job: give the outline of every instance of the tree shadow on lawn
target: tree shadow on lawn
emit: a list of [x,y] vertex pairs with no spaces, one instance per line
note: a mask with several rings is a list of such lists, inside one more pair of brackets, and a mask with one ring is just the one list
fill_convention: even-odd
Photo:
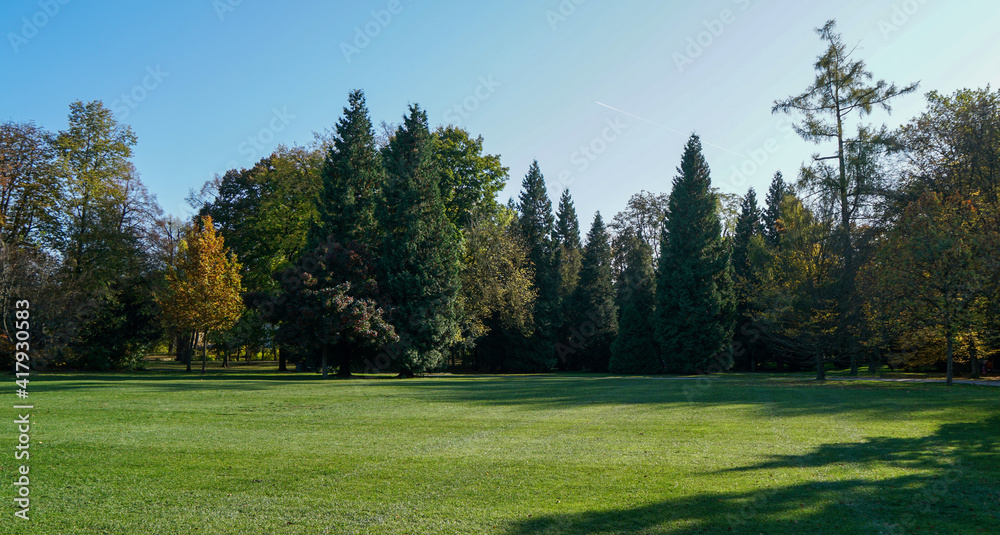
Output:
[[630,508],[561,515],[545,515],[517,521],[504,530],[505,535],[551,534],[732,533],[845,533],[913,533],[997,533],[1000,520],[1000,417],[994,416],[977,423],[943,424],[935,434],[917,439],[876,438],[854,444],[827,444],[804,456],[777,456],[766,462],[729,471],[754,473],[759,481],[768,481],[774,472],[798,471],[807,478],[819,468],[853,462],[866,470],[878,465],[907,469],[907,475],[886,479],[823,480],[780,487],[774,485],[747,492],[711,492]]
[[193,373],[168,373],[130,374],[110,373],[104,374],[94,373],[78,374],[42,375],[32,379],[31,388],[33,392],[60,392],[81,390],[116,389],[154,390],[165,392],[178,392],[220,390],[258,391],[278,388],[292,384],[299,384],[305,381],[318,379],[318,377],[290,375],[286,377],[278,377],[262,374],[242,374],[238,376],[233,375],[192,372]]
[[578,376],[539,375],[462,378],[438,377],[402,382],[375,383],[372,387],[396,388],[405,384],[407,393],[431,402],[462,403],[503,406],[520,406],[528,410],[545,410],[602,405],[668,405],[689,404],[698,408],[733,405],[758,405],[766,408],[769,415],[780,417],[835,415],[844,413],[867,412],[882,418],[953,408],[959,405],[987,409],[996,407],[996,390],[968,385],[949,387],[935,384],[857,383],[818,383],[811,381],[709,379],[705,382],[652,377]]

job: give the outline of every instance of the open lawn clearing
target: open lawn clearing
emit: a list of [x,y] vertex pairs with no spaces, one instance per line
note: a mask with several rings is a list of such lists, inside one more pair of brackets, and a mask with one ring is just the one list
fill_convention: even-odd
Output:
[[[163,369],[131,374],[48,374],[32,379],[31,533],[331,533],[490,533],[516,535],[535,533],[995,533],[1000,520],[1000,391],[986,387],[838,381],[826,384],[746,375],[686,381],[580,375],[431,377],[413,380],[367,379],[321,381],[313,375],[231,371],[187,374]],[[3,455],[0,467],[10,481],[16,469],[12,455]],[[10,424],[0,446],[12,453],[16,436]],[[10,507],[0,532],[13,533]]]

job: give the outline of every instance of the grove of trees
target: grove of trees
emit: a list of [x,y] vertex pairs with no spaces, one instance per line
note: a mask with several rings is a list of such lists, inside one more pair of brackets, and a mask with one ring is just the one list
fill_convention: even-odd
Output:
[[454,125],[431,126],[425,110],[414,104],[396,124],[377,134],[362,91],[351,91],[339,123],[308,146],[281,147],[246,169],[230,169],[188,197],[197,213],[187,221],[164,215],[131,162],[136,135],[99,101],[71,103],[66,130],[51,133],[32,123],[0,123],[0,346],[9,361],[15,300],[31,300],[36,365],[90,369],[135,368],[156,345],[171,352],[189,367],[200,344],[204,371],[210,347],[226,366],[232,358],[273,354],[283,372],[289,364],[339,374],[390,372],[407,377],[450,368],[489,372],[597,371],[630,374],[815,369],[820,379],[831,364],[858,374],[862,366],[941,369],[951,379],[956,369],[974,375],[1000,348],[1000,92],[986,88],[927,94],[927,110],[895,129],[863,122],[872,113],[917,88],[875,79],[829,22],[817,31],[823,47],[814,65],[816,80],[799,95],[775,101],[772,112],[791,115],[796,133],[820,147],[790,182],[778,169],[762,201],[752,188],[741,196],[717,191],[697,134],[679,149],[676,176],[656,178],[666,193],[639,192],[610,221],[595,213],[584,237],[570,190],[550,200],[540,162],[526,169],[519,196],[504,203],[497,197],[510,177],[499,156],[485,153],[482,138]]

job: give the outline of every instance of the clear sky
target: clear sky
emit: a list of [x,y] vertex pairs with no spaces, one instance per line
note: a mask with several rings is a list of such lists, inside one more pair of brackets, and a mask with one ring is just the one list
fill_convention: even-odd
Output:
[[512,178],[500,201],[515,196],[532,159],[538,159],[555,202],[562,186],[570,187],[585,230],[597,209],[609,220],[635,191],[668,192],[687,136],[696,131],[701,137],[716,187],[741,194],[752,185],[762,194],[776,169],[794,178],[802,161],[817,151],[832,152],[797,140],[782,117],[770,115],[772,101],[802,92],[813,79],[812,64],[824,48],[813,30],[831,18],[875,76],[901,84],[921,81],[920,92],[897,100],[892,117],[877,113],[871,120],[896,125],[924,109],[925,91],[1000,86],[1000,4],[994,0],[922,0],[817,2],[744,0],[675,1],[601,0],[507,0],[503,2],[404,0],[337,1],[187,0],[160,2],[59,0],[8,0],[0,4],[0,73],[0,120],[32,121],[51,130],[65,129],[69,103],[102,99],[139,137],[134,160],[144,182],[170,214],[187,215],[186,193],[229,167],[247,167],[280,144],[304,144],[336,123],[351,89],[364,88],[374,123],[399,121],[411,102],[426,108],[433,124],[455,123],[484,138],[487,151],[500,155]]

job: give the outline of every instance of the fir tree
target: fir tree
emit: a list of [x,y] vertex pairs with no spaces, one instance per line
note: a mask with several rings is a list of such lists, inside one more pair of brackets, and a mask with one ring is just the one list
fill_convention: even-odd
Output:
[[618,329],[612,268],[612,256],[609,236],[599,211],[595,217],[583,253],[579,283],[573,295],[573,313],[569,319],[572,334],[558,346],[560,353],[567,353],[571,348],[576,359],[572,367],[596,371],[607,371],[611,353],[610,345],[617,334]]
[[544,179],[536,160],[524,178],[518,205],[518,228],[529,251],[529,257],[535,269],[535,286],[538,292],[534,312],[535,327],[530,346],[531,353],[519,356],[509,368],[527,371],[540,371],[550,368],[555,362],[555,341],[560,312],[558,272],[555,255],[556,243],[554,239],[554,218]]
[[336,126],[336,134],[333,145],[326,157],[322,171],[322,188],[318,204],[318,221],[310,233],[310,250],[332,238],[339,243],[358,242],[376,250],[379,244],[376,213],[382,188],[386,180],[380,156],[376,147],[374,131],[370,119],[363,92],[355,89],[349,96],[349,105]]
[[622,312],[618,334],[611,346],[611,358],[609,368],[612,373],[633,374],[659,373],[663,371],[663,364],[660,358],[654,327],[655,299],[655,275],[653,267],[652,248],[633,235],[634,244],[629,249],[624,272],[619,280],[620,286],[618,290],[619,300],[622,305]]
[[727,255],[722,236],[716,200],[711,192],[710,171],[701,151],[701,143],[697,135],[692,135],[686,146],[668,204],[668,214],[662,238],[657,278],[657,322],[659,343],[668,371],[674,373],[691,373],[730,369],[733,358],[727,347],[732,335],[734,304]]
[[460,288],[459,270],[460,260],[456,230],[447,218],[437,182],[439,174],[433,159],[434,141],[428,128],[426,113],[417,106],[411,106],[409,114],[390,140],[385,150],[385,160],[388,177],[385,188],[384,202],[380,212],[383,235],[380,264],[380,285],[394,308],[391,318],[401,339],[389,353],[400,376],[411,376],[437,368],[444,362],[444,353],[457,336],[459,327],[457,299]]
[[784,182],[782,173],[780,171],[775,173],[767,195],[765,200],[766,206],[762,215],[763,227],[764,225],[763,234],[769,244],[776,247],[779,244],[780,236],[778,225],[781,218],[781,205],[784,198],[789,192],[789,186]]

